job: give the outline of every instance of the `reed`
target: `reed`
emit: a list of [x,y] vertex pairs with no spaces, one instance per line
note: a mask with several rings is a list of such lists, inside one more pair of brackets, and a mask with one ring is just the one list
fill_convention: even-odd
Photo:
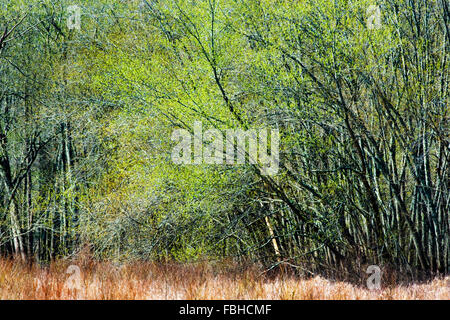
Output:
[[449,299],[450,277],[437,279],[422,283],[403,285],[384,284],[380,290],[372,291],[364,287],[346,282],[328,280],[321,277],[314,277],[307,279],[292,275],[275,274],[269,275],[263,274],[255,267],[224,267],[205,264],[152,263],[146,262],[119,264],[87,260],[71,261],[55,261],[46,266],[28,265],[9,259],[1,259],[0,264],[0,299],[102,299],[187,299],[191,300],[204,299],[285,299],[308,300],[334,299],[338,300],[357,299],[380,299],[384,300],[399,299]]

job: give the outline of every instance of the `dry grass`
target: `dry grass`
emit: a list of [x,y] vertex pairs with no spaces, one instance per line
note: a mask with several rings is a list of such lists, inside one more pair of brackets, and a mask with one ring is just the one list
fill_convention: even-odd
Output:
[[[428,283],[389,287],[375,292],[343,282],[332,282],[322,278],[302,279],[292,276],[261,276],[260,271],[250,268],[240,272],[238,268],[214,268],[209,265],[187,265],[138,263],[119,266],[105,262],[99,263],[88,260],[72,262],[60,261],[52,263],[49,267],[29,266],[9,260],[0,260],[0,299],[189,299],[327,299],[449,299],[450,276],[444,279],[436,279]],[[77,265],[81,271],[78,279],[76,273],[66,273],[70,264]],[[77,270],[73,267],[72,272]]]

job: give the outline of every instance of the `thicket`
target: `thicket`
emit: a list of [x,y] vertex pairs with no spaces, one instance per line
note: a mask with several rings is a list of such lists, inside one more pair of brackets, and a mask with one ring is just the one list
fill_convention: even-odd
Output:
[[[288,264],[305,273],[355,273],[372,264],[385,265],[412,276],[449,273],[449,162],[450,158],[449,121],[449,2],[442,0],[327,1],[323,0],[198,0],[90,1],[45,0],[39,1],[3,0],[0,8],[0,253],[28,260],[44,261],[72,254],[88,243],[97,257],[110,259],[191,260],[231,257],[255,260],[269,267]],[[170,158],[174,142],[169,138],[175,129],[193,130],[194,121],[202,121],[205,130],[277,128],[280,133],[280,171],[274,176],[262,175],[257,165],[175,165]],[[81,29],[67,27],[69,5],[80,6]],[[367,25],[369,6],[378,4],[381,14],[380,25]]]

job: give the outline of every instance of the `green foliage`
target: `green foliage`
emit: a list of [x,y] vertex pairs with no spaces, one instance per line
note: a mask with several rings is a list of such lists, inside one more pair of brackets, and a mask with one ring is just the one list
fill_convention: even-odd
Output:
[[[361,264],[390,264],[410,274],[448,272],[449,243],[448,140],[449,29],[448,9],[444,1],[380,1],[381,24],[375,28],[367,27],[369,1],[299,1],[209,0],[123,1],[93,0],[76,3],[61,1],[8,1],[0,7],[0,31],[18,25],[0,51],[1,111],[1,237],[4,251],[47,259],[56,255],[68,255],[83,243],[90,243],[99,257],[122,259],[134,258],[192,260],[207,257],[241,256],[272,264],[282,260],[307,266],[312,272],[358,271]],[[194,121],[202,121],[204,129],[280,129],[280,173],[272,177],[261,176],[258,165],[176,165],[171,161],[172,131],[181,128],[192,132]],[[81,30],[69,30],[66,24],[68,4],[81,6]]]

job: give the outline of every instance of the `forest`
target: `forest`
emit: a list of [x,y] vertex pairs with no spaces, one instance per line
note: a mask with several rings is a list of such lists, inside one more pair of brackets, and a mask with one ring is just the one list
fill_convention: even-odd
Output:
[[[256,264],[267,271],[288,268],[303,276],[320,275],[345,279],[365,274],[368,265],[376,265],[413,280],[449,274],[450,152],[450,112],[449,103],[450,67],[450,3],[446,0],[59,0],[0,0],[0,258],[38,264],[73,257],[87,248],[96,261],[128,261],[196,263],[228,260]],[[263,146],[277,156],[277,172],[264,172],[264,163],[245,153],[239,162],[201,161],[193,151],[184,164],[173,160],[175,132],[189,133],[203,151],[219,146],[216,133],[228,132],[271,132]],[[195,126],[200,123],[206,135],[196,141]],[[253,136],[249,134],[240,141],[251,149]],[[216,155],[228,153],[222,146]]]

